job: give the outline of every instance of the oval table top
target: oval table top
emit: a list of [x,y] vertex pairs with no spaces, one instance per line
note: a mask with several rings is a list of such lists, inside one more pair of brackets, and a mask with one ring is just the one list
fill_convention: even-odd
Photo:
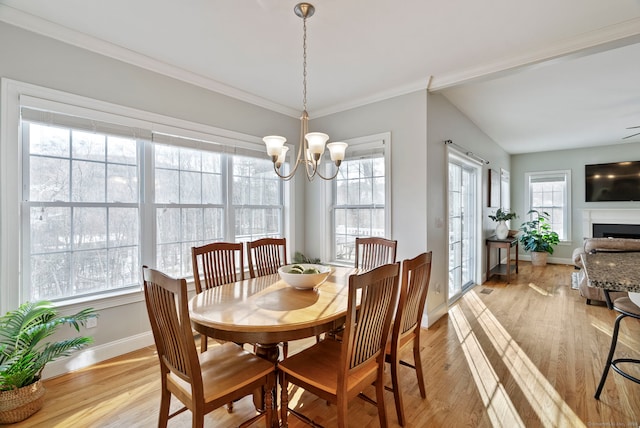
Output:
[[294,289],[283,282],[277,274],[248,279],[208,289],[190,299],[189,306],[191,320],[195,330],[210,337],[240,343],[276,343],[311,337],[330,330],[342,324],[347,311],[349,275],[359,272],[356,268],[332,267],[332,272],[325,282],[313,289],[307,290]]

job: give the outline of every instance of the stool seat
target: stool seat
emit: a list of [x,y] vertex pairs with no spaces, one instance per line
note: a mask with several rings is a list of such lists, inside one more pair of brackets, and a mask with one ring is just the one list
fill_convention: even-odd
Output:
[[628,358],[623,358],[613,359],[617,342],[619,332],[620,324],[623,318],[628,317],[634,318],[640,321],[640,307],[634,302],[638,300],[640,293],[629,293],[629,297],[618,297],[613,303],[613,309],[620,313],[615,321],[610,349],[605,367],[599,384],[594,397],[598,400],[603,388],[610,368],[627,379],[640,384],[640,380],[626,372],[618,364],[640,364],[640,359]]

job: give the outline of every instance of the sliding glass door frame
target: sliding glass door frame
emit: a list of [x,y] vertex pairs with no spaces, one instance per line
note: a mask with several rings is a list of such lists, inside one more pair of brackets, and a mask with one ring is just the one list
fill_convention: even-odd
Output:
[[[482,188],[483,166],[480,162],[451,147],[447,147],[447,208],[448,264],[449,278],[447,290],[447,301],[451,304],[476,284],[482,284],[482,258],[484,245],[482,231]],[[467,263],[468,266],[457,265],[458,260],[451,260],[457,251],[455,236],[458,232],[454,229],[454,225],[452,220],[453,198],[455,194],[452,191],[449,172],[452,164],[463,168],[473,180],[466,190],[465,212],[459,214],[464,230],[461,231],[459,263]],[[466,268],[464,283],[460,280],[461,284],[452,291],[451,281],[457,280],[455,269],[459,267],[461,272]],[[468,255],[465,259],[464,254]]]

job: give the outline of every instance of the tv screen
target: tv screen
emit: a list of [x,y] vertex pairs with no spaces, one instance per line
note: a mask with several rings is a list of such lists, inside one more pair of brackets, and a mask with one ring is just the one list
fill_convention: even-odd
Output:
[[624,162],[585,165],[586,202],[613,201],[640,201],[640,161],[628,161]]

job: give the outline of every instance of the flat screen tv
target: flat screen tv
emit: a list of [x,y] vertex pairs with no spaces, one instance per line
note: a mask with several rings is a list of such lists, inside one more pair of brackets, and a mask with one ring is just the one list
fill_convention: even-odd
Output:
[[613,201],[640,201],[640,161],[628,161],[624,162],[585,165],[586,202]]

